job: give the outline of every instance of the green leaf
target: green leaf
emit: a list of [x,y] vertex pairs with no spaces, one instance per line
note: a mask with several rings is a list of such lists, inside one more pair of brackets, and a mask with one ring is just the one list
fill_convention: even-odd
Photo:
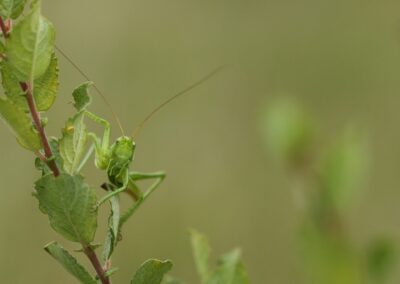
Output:
[[367,171],[369,154],[366,135],[363,134],[352,127],[349,127],[340,135],[330,148],[324,160],[322,161],[319,174],[322,188],[322,192],[324,192],[329,200],[336,208],[340,209],[348,203],[354,193],[360,186],[364,178]]
[[96,195],[94,190],[85,184],[82,176],[72,176],[63,172],[60,176],[56,177],[49,175],[43,177],[36,182],[35,187],[40,209],[49,216],[50,224],[54,230],[61,234],[67,239],[74,242],[79,242],[85,245],[91,243],[94,238],[97,226],[97,218]]
[[241,261],[241,253],[239,249],[236,249],[231,252],[221,257],[218,264],[217,268],[206,283],[209,284],[249,284],[250,282],[248,278],[247,274]]
[[0,53],[3,54],[5,50],[5,46],[3,42],[1,40],[0,43]]
[[23,11],[26,3],[28,1],[24,0],[0,0],[0,16],[4,18],[2,19],[6,19],[10,18],[15,19],[19,17]]
[[[34,89],[33,93],[38,111],[46,111],[52,106],[56,98],[59,86],[58,75],[58,61],[54,53],[50,64],[46,71],[46,73],[34,81]],[[2,83],[6,96],[21,108],[27,111],[29,110],[25,94],[21,88],[20,82],[13,72],[13,70],[7,61],[3,61],[0,65],[2,78]]]
[[119,200],[119,196],[115,196],[110,199],[111,210],[110,215],[108,221],[108,228],[106,238],[104,245],[102,256],[103,260],[106,261],[110,259],[116,245],[118,241],[119,233],[120,211]]
[[194,230],[190,230],[192,248],[194,256],[196,267],[202,283],[206,283],[211,273],[209,265],[210,252],[211,250],[207,239],[205,236]]
[[13,71],[10,65],[7,61],[2,61],[0,64],[2,79],[2,83],[4,91],[9,100],[10,100],[24,110],[27,111],[29,110],[25,93],[22,89],[19,81],[13,73]]
[[[49,139],[49,143],[52,151],[53,156],[56,162],[58,168],[63,168],[63,162],[59,152],[59,144],[58,139],[54,137],[50,137]],[[52,172],[50,168],[49,168],[47,164],[38,157],[35,160],[35,165],[36,169],[42,172],[42,176],[53,173]]]
[[261,132],[266,143],[277,157],[290,165],[295,166],[303,162],[309,151],[313,142],[314,124],[312,120],[299,104],[292,100],[288,99],[283,99],[269,106],[263,115],[261,126],[262,127]]
[[59,77],[58,60],[55,54],[53,52],[50,63],[45,73],[34,81],[34,96],[37,107],[39,111],[45,111],[49,109],[53,105],[57,95],[59,86]]
[[241,260],[241,253],[239,249],[236,249],[220,258],[217,268],[215,270],[211,270],[209,266],[210,252],[210,247],[207,238],[202,234],[194,230],[191,230],[191,242],[197,269],[201,279],[201,283],[206,284],[249,284],[250,282]]
[[68,253],[65,249],[55,242],[53,242],[45,246],[45,250],[54,258],[69,272],[75,277],[83,284],[96,284],[97,282],[86,270],[83,266],[81,266],[73,256]]
[[384,283],[388,283],[388,277],[390,273],[395,267],[398,259],[397,250],[395,246],[391,241],[384,239],[376,240],[369,246],[367,252],[367,265],[369,277],[374,283],[378,283],[382,284]]
[[25,112],[11,101],[6,99],[0,98],[0,116],[2,119],[9,127],[14,133],[17,138],[18,142],[25,148],[32,151],[36,151],[42,148],[40,140],[38,134],[34,130],[33,125],[31,120]]
[[145,262],[141,266],[136,272],[130,284],[160,284],[164,276],[172,267],[172,262],[168,260],[162,261],[154,259],[150,259]]
[[299,246],[302,258],[302,267],[307,277],[305,283],[343,284],[364,284],[362,273],[360,266],[360,261],[358,253],[349,243],[344,240],[328,234],[313,224],[315,222],[306,222],[302,225],[299,237]]
[[79,111],[80,111],[86,108],[91,102],[91,98],[89,95],[88,89],[95,83],[92,82],[85,82],[76,88],[73,92],[74,102],[75,100],[74,107]]
[[164,280],[163,283],[164,284],[183,284],[183,282],[169,275],[166,275]]
[[106,277],[110,277],[116,273],[116,272],[120,270],[119,269],[118,267],[115,267],[108,269],[105,274]]
[[53,26],[50,22],[41,15],[40,10],[40,1],[35,5],[33,7],[29,14],[18,23],[11,34],[10,38],[7,42],[6,47],[6,54],[8,61],[13,69],[16,76],[20,82],[34,83],[34,80],[44,75],[50,64],[52,56],[54,52],[55,34]]
[[68,173],[72,175],[77,174],[81,161],[85,153],[87,142],[87,133],[86,126],[84,123],[84,113],[79,113],[68,120],[65,127],[62,132],[62,137],[60,140],[60,154],[63,160],[64,164],[64,170]]

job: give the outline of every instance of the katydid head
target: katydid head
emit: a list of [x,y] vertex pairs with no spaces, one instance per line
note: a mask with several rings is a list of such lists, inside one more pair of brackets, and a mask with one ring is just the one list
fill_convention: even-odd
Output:
[[134,154],[136,145],[132,138],[125,136],[123,136],[118,138],[111,148],[111,159],[114,160],[119,163],[123,163],[126,161],[132,162]]

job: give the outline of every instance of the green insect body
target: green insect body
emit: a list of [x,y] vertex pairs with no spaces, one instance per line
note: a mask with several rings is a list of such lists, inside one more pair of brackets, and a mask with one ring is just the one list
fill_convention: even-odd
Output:
[[[140,205],[159,185],[165,177],[165,172],[159,172],[151,173],[129,172],[133,160],[136,146],[132,138],[124,135],[119,138],[110,146],[111,127],[108,121],[90,112],[85,108],[90,104],[91,99],[88,93],[88,88],[92,85],[108,104],[105,97],[97,87],[90,81],[83,84],[76,89],[73,94],[75,102],[74,106],[78,111],[77,118],[81,115],[85,116],[104,127],[104,132],[102,138],[91,132],[86,134],[92,139],[96,155],[95,160],[96,167],[107,172],[108,181],[111,186],[107,186],[108,193],[99,200],[98,206],[122,192],[126,191],[135,200],[134,204],[121,219],[122,223],[133,214]],[[151,112],[139,125],[133,135],[135,137],[147,121],[156,113],[166,105],[175,99],[187,93],[191,90],[205,82],[224,68],[224,66],[220,66],[193,84],[171,97]],[[136,181],[154,179],[156,180],[146,191],[142,192],[136,184]],[[123,129],[117,116],[113,113],[123,133]],[[78,69],[83,76],[88,79],[87,75],[79,69]],[[84,164],[89,153],[81,164]],[[73,61],[66,57],[74,66]],[[81,169],[80,165],[77,169]]]
[[133,160],[135,149],[135,143],[132,138],[125,136],[121,136],[123,137],[118,138],[116,142],[111,146],[111,156],[108,164],[107,171],[108,178],[111,183],[117,186],[122,186],[127,178],[129,171],[129,167]]
[[[130,167],[133,161],[136,145],[132,138],[124,135],[120,137],[110,146],[109,144],[111,131],[109,122],[84,109],[85,116],[104,127],[103,137],[99,138],[95,133],[88,133],[88,137],[92,138],[95,150],[95,164],[97,168],[106,171],[109,183],[112,187],[108,193],[99,200],[98,205],[102,204],[111,198],[125,191],[131,196],[132,196],[135,202],[133,206],[126,214],[125,218],[121,218],[121,220],[126,220],[147,197],[149,195],[155,190],[165,177],[165,173],[163,172],[148,173],[130,172]],[[143,193],[136,184],[137,181],[146,179],[155,179],[154,184],[150,186],[148,190]]]

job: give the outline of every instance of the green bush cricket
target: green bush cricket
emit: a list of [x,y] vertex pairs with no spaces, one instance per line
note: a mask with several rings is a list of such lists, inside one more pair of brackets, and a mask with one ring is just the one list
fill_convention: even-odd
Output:
[[[109,192],[99,200],[98,205],[100,205],[122,192],[126,192],[134,198],[135,202],[133,207],[129,209],[121,219],[121,224],[129,218],[140,205],[161,183],[165,177],[165,172],[144,173],[138,172],[131,172],[130,167],[134,159],[136,144],[134,140],[147,121],[161,109],[172,101],[185,94],[202,84],[222,70],[226,66],[220,66],[199,80],[177,93],[161,104],[145,117],[145,119],[140,123],[131,136],[126,136],[121,125],[120,121],[116,115],[106,97],[95,84],[93,85],[95,89],[109,107],[121,130],[122,136],[116,139],[114,143],[110,145],[110,140],[111,130],[110,123],[104,119],[84,109],[84,115],[90,119],[104,127],[104,131],[102,137],[97,136],[94,132],[89,133],[89,137],[92,139],[95,151],[95,163],[96,167],[107,172],[108,182],[110,183],[103,186]],[[137,187],[136,182],[142,180],[147,180],[149,179],[155,179],[155,181],[144,194]],[[89,81],[91,79],[59,48],[57,48],[60,53],[77,69],[79,73]]]

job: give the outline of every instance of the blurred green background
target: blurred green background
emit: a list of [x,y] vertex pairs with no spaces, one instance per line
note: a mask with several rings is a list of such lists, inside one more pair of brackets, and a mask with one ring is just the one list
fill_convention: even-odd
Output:
[[[352,238],[362,247],[371,236],[389,235],[400,242],[400,197],[398,177],[400,150],[399,112],[400,96],[400,2],[385,0],[376,1],[346,0],[261,1],[215,0],[198,1],[180,0],[160,1],[51,0],[44,1],[44,14],[56,25],[58,45],[76,61],[104,91],[121,119],[126,131],[131,131],[148,112],[175,92],[185,87],[218,65],[229,63],[230,68],[184,98],[177,100],[161,112],[146,126],[137,142],[135,169],[145,171],[166,170],[168,179],[124,229],[125,237],[113,260],[122,269],[115,277],[115,283],[127,283],[133,270],[146,259],[152,257],[172,259],[175,264],[173,274],[189,283],[198,283],[192,259],[187,229],[193,226],[208,235],[217,255],[237,245],[243,248],[245,263],[253,283],[301,283],[301,272],[296,263],[296,250],[294,240],[299,217],[295,210],[286,175],[265,149],[259,134],[259,118],[262,107],[283,94],[293,94],[319,119],[323,143],[328,142],[333,132],[353,119],[371,132],[373,163],[362,194],[346,216]],[[40,213],[31,195],[33,182],[40,175],[34,170],[32,157],[17,145],[5,126],[1,126],[0,165],[2,196],[0,200],[0,268],[3,283],[74,283],[73,279],[42,250],[43,245],[59,237],[48,227],[46,216]],[[61,57],[61,91],[57,102],[50,114],[49,134],[58,136],[66,118],[72,113],[71,92],[84,79]],[[93,111],[111,120],[110,111],[95,93]],[[95,187],[105,177],[89,166],[86,174]],[[400,283],[399,269],[390,282]],[[114,137],[120,134],[115,126]]]

